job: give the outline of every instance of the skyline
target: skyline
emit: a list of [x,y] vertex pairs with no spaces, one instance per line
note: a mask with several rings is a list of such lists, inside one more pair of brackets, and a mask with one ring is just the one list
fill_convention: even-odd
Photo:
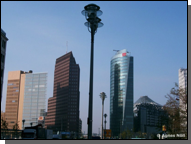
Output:
[[[110,63],[111,59],[115,54],[114,49],[120,50],[125,49],[130,52],[134,59],[134,102],[142,96],[146,95],[158,103],[163,105],[166,101],[165,95],[170,92],[170,88],[174,87],[174,82],[178,82],[178,72],[179,68],[187,68],[187,2],[160,2],[155,2],[1,2],[2,6],[2,18],[1,27],[6,33],[8,39],[6,52],[4,77],[2,101],[1,110],[5,111],[5,107],[8,71],[24,70],[23,71],[33,70],[34,73],[41,72],[48,72],[46,111],[48,104],[48,98],[53,96],[54,67],[56,59],[65,54],[67,49],[66,44],[68,40],[68,52],[72,51],[77,63],[80,67],[80,117],[82,120],[82,132],[87,132],[87,119],[88,115],[89,89],[90,53],[90,44],[91,36],[84,24],[86,21],[81,12],[87,4],[94,3],[98,5],[103,12],[101,17],[104,26],[99,28],[95,35],[94,52],[94,66],[93,117],[93,129],[92,133],[98,133],[98,128],[101,128],[101,100],[99,96],[100,92],[105,92],[107,96],[104,103],[104,113],[107,113],[107,128],[109,128],[109,114],[110,92]],[[115,9],[115,13],[110,11]]]

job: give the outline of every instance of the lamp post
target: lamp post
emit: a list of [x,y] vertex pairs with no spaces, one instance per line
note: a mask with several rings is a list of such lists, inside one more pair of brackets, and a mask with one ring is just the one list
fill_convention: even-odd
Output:
[[24,131],[24,127],[25,119],[22,120],[23,125],[23,129]]
[[85,22],[85,26],[89,27],[88,28],[88,31],[91,32],[91,45],[90,68],[90,76],[89,93],[89,103],[88,120],[88,139],[91,139],[92,137],[92,115],[93,109],[92,111],[93,103],[93,62],[94,44],[94,35],[97,31],[97,27],[98,28],[104,25],[100,22],[101,20],[101,19],[97,17],[100,16],[102,13],[102,11],[98,9],[100,9],[100,7],[94,4],[89,4],[84,7],[85,10],[84,10],[81,12],[85,17],[88,22]]
[[104,106],[104,101],[106,97],[106,95],[103,91],[101,94],[100,92],[100,97],[102,100],[102,136],[101,136],[103,140],[103,120]]

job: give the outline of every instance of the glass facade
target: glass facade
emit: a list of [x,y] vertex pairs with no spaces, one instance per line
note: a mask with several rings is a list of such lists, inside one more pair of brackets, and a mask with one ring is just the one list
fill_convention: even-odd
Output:
[[43,116],[43,112],[45,112],[46,106],[46,95],[47,77],[47,73],[39,73],[31,74],[33,73],[28,73],[27,75],[26,73],[25,82],[24,96],[23,109],[23,119],[25,119],[24,127],[30,126],[31,121],[33,125],[33,126],[38,124],[38,118],[39,116]]
[[110,128],[112,132],[112,137],[119,137],[119,136],[122,131],[127,129],[132,130],[133,128],[133,57],[124,49],[122,50],[118,51],[115,56],[112,57],[110,71]]

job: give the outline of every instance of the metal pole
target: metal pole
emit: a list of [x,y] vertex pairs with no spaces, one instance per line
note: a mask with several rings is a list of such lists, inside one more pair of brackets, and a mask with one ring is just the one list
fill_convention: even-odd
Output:
[[61,118],[61,133],[62,131],[62,116]]
[[104,99],[102,97],[102,140],[103,138],[103,119],[104,107]]
[[89,112],[88,116],[89,114],[88,125],[88,139],[92,139],[92,117],[93,109],[92,111],[93,103],[93,62],[94,46],[94,29],[92,25],[91,30],[91,54],[90,69],[90,77],[89,92]]

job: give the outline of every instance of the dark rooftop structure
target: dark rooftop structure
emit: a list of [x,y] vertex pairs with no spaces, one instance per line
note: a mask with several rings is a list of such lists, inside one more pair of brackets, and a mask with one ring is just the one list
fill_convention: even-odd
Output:
[[136,103],[136,105],[144,103],[147,104],[151,104],[159,106],[163,106],[159,104],[154,101],[147,96],[142,96],[133,104],[135,105]]
[[147,133],[148,135],[153,134],[155,134],[159,132],[160,131],[159,128],[162,127],[163,124],[165,124],[167,123],[164,123],[163,118],[167,117],[167,116],[164,110],[163,111],[163,106],[154,101],[147,96],[141,96],[134,104],[134,128],[135,132],[141,131],[143,133]]

